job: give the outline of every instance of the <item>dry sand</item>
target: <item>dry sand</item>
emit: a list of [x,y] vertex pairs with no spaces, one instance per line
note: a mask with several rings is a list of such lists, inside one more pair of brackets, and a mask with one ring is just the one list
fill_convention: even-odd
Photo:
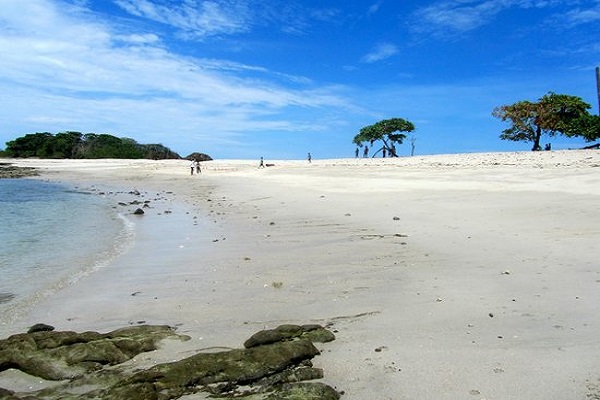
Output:
[[143,357],[146,362],[173,360],[212,346],[237,347],[255,331],[285,323],[330,323],[338,339],[320,347],[324,352],[313,361],[325,370],[325,382],[345,392],[343,399],[600,399],[600,251],[600,151],[555,151],[551,152],[446,155],[392,159],[361,159],[297,161],[272,161],[276,166],[258,170],[256,161],[216,161],[204,163],[202,176],[189,176],[188,161],[105,160],[89,161],[12,160],[17,165],[42,168],[43,178],[105,188],[137,189],[146,196],[161,199],[141,218],[135,219],[136,237],[132,247],[106,267],[47,298],[8,328],[16,333],[39,321],[62,329],[106,331],[137,322],[175,325],[193,340],[182,343],[166,343],[163,350]]

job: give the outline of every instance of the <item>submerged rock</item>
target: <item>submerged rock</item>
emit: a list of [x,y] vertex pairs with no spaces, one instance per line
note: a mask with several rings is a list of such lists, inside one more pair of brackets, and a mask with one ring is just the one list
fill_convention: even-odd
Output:
[[16,393],[0,388],[0,398],[17,399],[37,398],[50,399],[125,399],[129,400],[146,399],[176,399],[182,396],[202,391],[210,393],[212,397],[240,397],[248,399],[293,399],[297,400],[320,399],[338,399],[340,395],[332,388],[322,383],[306,381],[323,378],[323,371],[312,366],[311,359],[319,353],[312,341],[329,341],[334,339],[333,334],[319,325],[283,325],[273,330],[259,332],[246,341],[248,348],[211,353],[199,353],[178,361],[156,365],[148,369],[139,371],[105,367],[121,363],[144,351],[154,350],[158,341],[171,336],[188,338],[174,333],[174,329],[166,326],[143,326],[125,328],[105,334],[90,332],[79,333],[46,331],[14,335],[0,342],[0,371],[15,368],[32,375],[51,380],[62,380],[64,383],[32,393]]
[[11,164],[2,162],[0,165],[0,178],[18,178],[38,176],[39,174],[35,168],[31,167],[22,167],[14,166]]

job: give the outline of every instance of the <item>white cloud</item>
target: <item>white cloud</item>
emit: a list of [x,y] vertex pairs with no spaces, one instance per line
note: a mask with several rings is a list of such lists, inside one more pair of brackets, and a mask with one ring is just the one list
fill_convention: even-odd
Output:
[[579,24],[597,23],[600,19],[600,2],[596,2],[595,6],[585,9],[579,8],[571,10],[563,16],[565,23],[570,26],[581,25]]
[[368,15],[372,15],[378,12],[382,4],[382,0],[378,2],[373,4],[368,8]]
[[458,34],[471,31],[489,23],[498,14],[508,9],[515,8],[527,9],[534,8],[548,8],[563,3],[571,3],[571,0],[474,0],[441,0],[429,6],[423,7],[415,11],[412,16],[412,31],[431,33],[437,35]]
[[373,63],[384,60],[393,56],[397,54],[399,51],[396,45],[389,43],[380,43],[369,53],[365,55],[362,59],[363,62],[368,63]]
[[[194,142],[217,143],[244,141],[239,136],[249,132],[266,132],[276,129],[290,131],[311,126],[316,130],[326,130],[325,126],[315,122],[322,113],[334,114],[353,109],[343,94],[343,88],[330,86],[315,88],[310,80],[270,71],[266,68],[224,60],[183,57],[171,52],[158,35],[120,30],[123,26],[114,26],[98,20],[90,11],[49,0],[2,0],[0,19],[4,31],[0,39],[0,106],[4,115],[0,120],[9,141],[18,133],[22,134],[37,131],[83,130],[134,136],[141,133],[147,138],[142,141]],[[295,89],[285,88],[280,82],[293,82]],[[141,8],[147,2],[139,2]]]
[[149,0],[115,0],[115,3],[130,14],[172,26],[190,35],[201,38],[217,35],[238,33],[247,31],[250,27],[252,21],[250,8],[246,1],[233,1],[213,0],[209,1],[193,0],[187,0],[168,4],[164,4]]

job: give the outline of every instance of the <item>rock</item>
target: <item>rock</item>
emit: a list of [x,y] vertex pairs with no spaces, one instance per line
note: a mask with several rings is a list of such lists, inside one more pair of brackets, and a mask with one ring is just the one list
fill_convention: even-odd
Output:
[[132,213],[135,215],[143,215],[145,213],[142,208],[138,208]]
[[[193,392],[192,388],[215,384],[221,382],[229,384],[212,386],[212,394],[230,395],[237,390],[238,385],[249,385],[275,373],[283,371],[305,360],[311,359],[319,353],[312,343],[306,340],[300,340],[292,342],[281,342],[249,349],[236,349],[228,351],[215,353],[201,353],[176,362],[158,365],[147,370],[134,374],[131,378],[121,381],[102,394],[99,398],[114,399],[146,399],[150,392],[160,393],[165,398],[172,399]],[[135,394],[144,392],[143,398]]]
[[274,329],[259,331],[250,337],[244,344],[245,349],[281,341],[300,339],[304,338],[314,342],[321,342],[323,343],[332,341],[336,338],[332,333],[319,325],[305,325],[301,326],[297,325],[282,325]]
[[186,160],[195,161],[200,161],[198,162],[206,161],[210,161],[214,160],[208,155],[203,153],[196,152],[192,153],[185,158]]
[[0,372],[9,368],[15,368],[31,375],[50,380],[71,379],[99,369],[106,365],[116,365],[132,358],[139,353],[155,350],[159,341],[170,336],[176,336],[173,328],[166,326],[139,326],[126,328],[104,334],[93,332],[78,333],[67,331],[38,331],[30,333],[13,335],[6,339],[0,341]]
[[4,292],[0,292],[0,303],[3,303],[8,302],[15,298],[15,294],[11,293]]
[[[14,335],[0,342],[0,371],[10,368],[16,368],[31,375],[53,380],[66,381],[35,392],[17,393],[0,388],[0,398],[15,399],[80,399],[117,400],[174,399],[201,391],[209,393],[211,397],[224,398],[269,399],[320,400],[339,399],[340,394],[331,387],[319,382],[305,382],[310,380],[323,378],[323,370],[312,367],[311,359],[320,353],[308,338],[333,340],[333,334],[319,325],[283,325],[270,331],[282,338],[278,341],[259,344],[253,347],[212,353],[199,353],[178,361],[156,365],[146,370],[137,370],[129,368],[104,367],[121,363],[141,352],[155,350],[157,341],[172,336],[188,338],[174,333],[174,329],[166,326],[143,326],[123,328],[106,334],[94,332],[52,332],[48,331]],[[263,335],[265,331],[261,331],[251,337]]]
[[9,163],[0,163],[0,178],[19,178],[37,176],[39,175],[36,169],[31,167],[20,167],[14,166]]
[[1,388],[0,389],[0,399],[7,400],[20,400],[20,398],[18,397],[16,397],[15,393],[12,391]]
[[265,397],[265,400],[336,400],[340,398],[340,394],[330,387],[322,383],[299,383],[295,384],[287,384],[282,386],[281,390],[274,394]]
[[53,326],[41,323],[39,323],[32,326],[28,329],[27,333],[39,332],[46,331],[54,331],[55,328]]

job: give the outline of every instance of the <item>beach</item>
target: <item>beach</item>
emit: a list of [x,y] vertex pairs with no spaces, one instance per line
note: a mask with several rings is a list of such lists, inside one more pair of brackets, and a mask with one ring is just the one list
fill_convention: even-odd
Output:
[[[201,349],[238,347],[254,332],[284,324],[323,324],[335,331],[336,341],[318,346],[323,352],[312,361],[325,371],[324,382],[344,392],[343,399],[600,399],[600,264],[597,251],[600,238],[600,150],[437,155],[394,158],[296,161],[264,160],[273,167],[259,168],[257,160],[219,160],[202,163],[202,174],[190,176],[188,160],[2,160],[18,166],[38,168],[42,179],[68,183],[128,205],[122,211],[136,228],[133,243],[106,266],[43,299],[27,314],[4,329],[7,334],[22,332],[35,323],[48,323],[59,330],[106,331],[136,324],[169,324],[193,339],[186,342],[167,341],[160,350],[137,360],[149,364],[179,359]],[[150,201],[142,216],[133,215],[133,200]],[[0,376],[0,386],[22,384],[22,377]]]

